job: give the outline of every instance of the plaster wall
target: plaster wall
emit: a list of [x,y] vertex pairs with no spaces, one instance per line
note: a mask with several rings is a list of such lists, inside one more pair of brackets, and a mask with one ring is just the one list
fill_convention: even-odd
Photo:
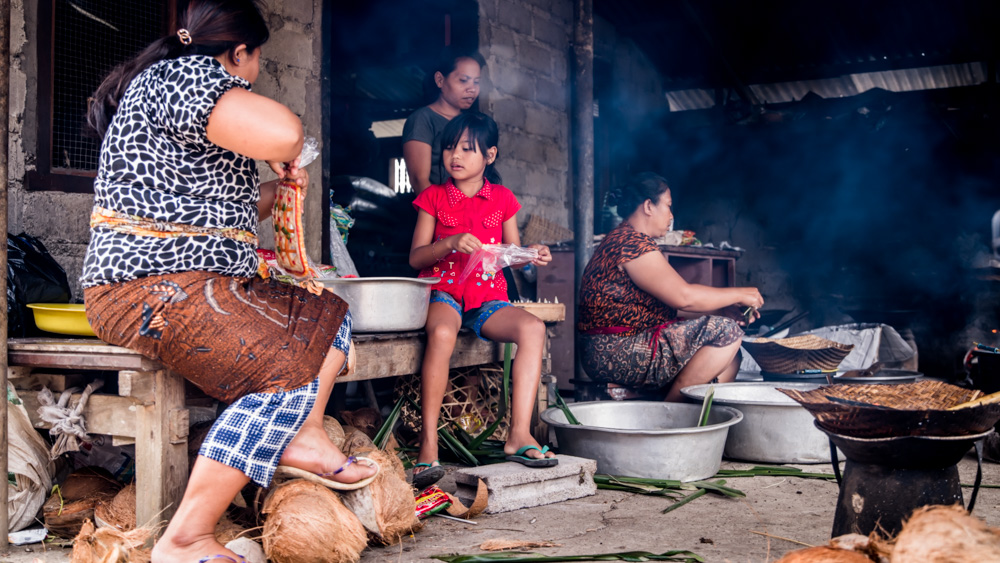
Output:
[[[9,232],[14,233],[25,232],[38,237],[67,272],[75,301],[83,300],[78,278],[89,237],[89,216],[93,201],[93,195],[47,191],[29,191],[25,189],[26,174],[35,168],[38,123],[37,114],[37,2],[11,1],[11,36],[9,176]],[[286,0],[269,3],[266,14],[272,37],[263,48],[261,73],[253,91],[287,104],[303,121],[306,134],[321,140],[320,70],[321,66],[321,0]],[[321,162],[318,160],[307,168],[312,178],[304,218],[309,254],[315,259],[320,258],[323,218],[322,191],[318,185],[322,175]],[[269,220],[261,224],[259,230],[261,247],[273,248],[273,231]],[[259,167],[263,181],[275,178],[267,165],[261,161]]]

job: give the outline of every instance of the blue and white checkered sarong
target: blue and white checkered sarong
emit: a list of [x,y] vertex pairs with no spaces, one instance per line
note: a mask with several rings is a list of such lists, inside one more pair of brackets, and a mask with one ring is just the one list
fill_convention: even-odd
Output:
[[[290,391],[269,393],[255,393],[243,396],[233,403],[219,416],[201,445],[198,454],[241,471],[261,487],[268,487],[285,449],[295,436],[312,410],[318,394],[320,381],[318,377],[309,384]],[[346,355],[349,351],[353,323],[349,310],[331,347],[340,350]]]

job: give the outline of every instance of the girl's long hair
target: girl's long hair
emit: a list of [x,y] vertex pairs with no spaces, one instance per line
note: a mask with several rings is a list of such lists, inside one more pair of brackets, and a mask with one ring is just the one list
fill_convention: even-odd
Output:
[[172,59],[187,55],[206,55],[214,57],[227,52],[233,58],[235,48],[244,43],[249,52],[253,52],[268,40],[269,34],[266,23],[256,0],[189,0],[178,21],[178,29],[187,29],[192,40],[188,45],[184,45],[177,34],[170,34],[153,42],[137,56],[113,69],[93,93],[87,114],[87,130],[99,139],[103,139],[121,99],[131,81],[151,65],[162,60]]
[[[498,126],[494,120],[481,112],[473,111],[468,111],[460,114],[448,122],[441,136],[441,151],[454,149],[458,144],[464,131],[468,131],[469,139],[477,151],[484,155],[489,148],[498,146]],[[494,167],[499,157],[499,151],[493,162],[486,167],[484,175],[491,183],[502,184],[502,178]]]

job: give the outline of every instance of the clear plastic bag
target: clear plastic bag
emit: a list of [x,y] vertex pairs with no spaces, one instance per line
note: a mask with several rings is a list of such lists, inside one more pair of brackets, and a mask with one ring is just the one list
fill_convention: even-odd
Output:
[[306,137],[304,141],[303,148],[300,154],[299,161],[299,167],[305,167],[316,159],[320,153],[317,139],[313,137]]
[[537,249],[523,247],[511,244],[486,244],[473,253],[458,281],[459,284],[464,283],[469,276],[480,272],[494,274],[505,267],[522,265],[530,263],[538,258],[539,254]]

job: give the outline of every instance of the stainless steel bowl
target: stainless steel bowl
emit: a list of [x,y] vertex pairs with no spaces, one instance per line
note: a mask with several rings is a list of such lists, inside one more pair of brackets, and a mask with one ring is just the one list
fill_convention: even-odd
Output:
[[441,278],[370,277],[372,278],[341,278],[321,281],[325,287],[329,288],[349,304],[353,319],[353,329],[357,332],[392,332],[417,330],[423,328],[426,322],[431,286],[438,282]]
[[[713,405],[723,405],[738,409],[744,414],[744,421],[730,431],[726,442],[724,454],[726,458],[769,463],[827,463],[831,461],[828,437],[813,426],[814,417],[797,402],[777,390],[778,388],[808,390],[815,389],[821,385],[810,383],[769,382],[735,382],[715,384]],[[681,392],[684,396],[700,405],[711,384],[684,387]]]
[[712,406],[707,426],[696,427],[701,405],[659,402],[627,401],[601,401],[570,404],[571,411],[581,425],[568,424],[564,413],[559,408],[549,408],[541,414],[541,419],[555,429],[560,453],[596,460],[598,473],[622,476],[689,481],[705,479],[718,473],[729,427],[741,422],[743,416],[738,410],[724,406]]

